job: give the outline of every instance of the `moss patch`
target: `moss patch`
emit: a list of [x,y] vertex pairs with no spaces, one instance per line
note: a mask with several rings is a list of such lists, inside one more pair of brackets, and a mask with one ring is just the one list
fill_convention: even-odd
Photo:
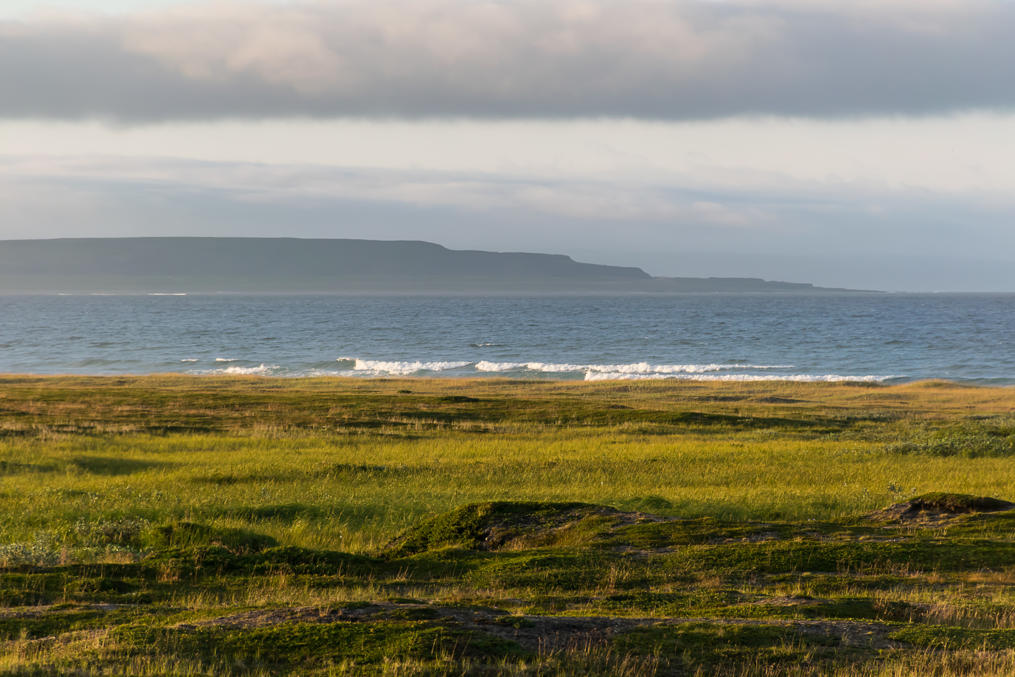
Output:
[[499,550],[517,541],[531,540],[547,543],[552,542],[552,532],[593,517],[602,516],[611,517],[621,515],[620,511],[607,506],[573,502],[512,502],[503,501],[470,504],[436,516],[406,531],[388,546],[387,551],[391,556],[403,556],[443,547],[457,547],[476,550]]

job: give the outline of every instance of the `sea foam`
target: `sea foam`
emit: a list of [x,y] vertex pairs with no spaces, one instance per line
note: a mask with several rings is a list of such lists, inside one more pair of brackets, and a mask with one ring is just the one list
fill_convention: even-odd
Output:
[[466,361],[390,361],[355,359],[353,370],[359,372],[365,372],[375,375],[410,375],[422,372],[439,372],[467,367],[473,363]]
[[584,380],[589,381],[618,380],[653,379],[676,379],[694,381],[721,381],[744,382],[767,381],[816,382],[882,382],[905,377],[897,375],[848,375],[828,374],[824,375],[802,374],[700,374],[646,373],[636,374],[620,372],[598,372],[590,371],[585,374]]
[[896,375],[855,375],[788,373],[770,373],[774,370],[793,370],[795,365],[783,364],[704,363],[672,364],[656,364],[645,362],[618,364],[588,364],[527,361],[476,361],[376,360],[348,357],[336,359],[340,368],[334,371],[313,370],[315,375],[329,374],[359,376],[407,376],[455,371],[456,375],[475,376],[490,374],[546,375],[561,378],[582,379],[588,381],[617,380],[677,379],[707,381],[878,382],[902,378]]
[[645,375],[696,374],[734,370],[760,370],[791,369],[793,365],[710,364],[652,364],[645,362],[622,364],[583,364],[528,362],[503,362],[482,361],[475,363],[475,370],[482,372],[502,372],[524,370],[546,373],[561,373],[622,374],[634,376]]
[[[430,360],[378,360],[350,357],[340,357],[335,360],[335,369],[327,369],[328,362],[288,367],[264,364],[253,366],[231,365],[192,373],[232,375],[266,375],[291,377],[328,376],[380,377],[393,376],[462,376],[507,375],[592,381],[674,379],[692,381],[726,381],[741,382],[764,381],[817,382],[881,382],[906,379],[901,374],[876,375],[814,374],[784,371],[795,369],[793,365],[726,363],[655,364],[647,362],[613,364],[504,361]],[[234,358],[214,358],[217,363],[235,362]],[[185,358],[183,362],[196,362],[198,358]],[[781,369],[785,373],[771,373]]]
[[280,369],[279,365],[267,365],[263,363],[257,366],[247,367],[235,365],[227,367],[221,369],[211,370],[210,373],[229,375],[268,375]]

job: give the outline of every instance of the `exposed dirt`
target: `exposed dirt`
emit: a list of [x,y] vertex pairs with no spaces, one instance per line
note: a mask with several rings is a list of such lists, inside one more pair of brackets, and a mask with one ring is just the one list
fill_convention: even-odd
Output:
[[809,597],[794,595],[785,595],[781,596],[777,596],[765,597],[750,603],[757,606],[790,607],[797,607],[818,606],[822,604],[824,600]]
[[873,519],[889,521],[934,523],[948,520],[955,517],[974,513],[997,512],[1015,509],[1015,503],[991,497],[978,497],[964,494],[942,493],[934,493],[920,496],[873,513],[869,517]]

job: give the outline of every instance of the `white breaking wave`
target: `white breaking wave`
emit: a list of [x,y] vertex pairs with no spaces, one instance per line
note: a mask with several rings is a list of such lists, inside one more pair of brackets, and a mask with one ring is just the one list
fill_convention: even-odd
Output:
[[438,372],[466,367],[473,363],[466,361],[386,361],[355,359],[354,371],[361,372],[368,372],[378,375],[409,375],[421,372]]
[[830,374],[824,375],[802,374],[786,374],[782,375],[764,374],[676,374],[654,373],[637,374],[617,372],[596,372],[590,371],[585,374],[585,381],[651,379],[675,379],[695,381],[734,381],[741,382],[764,381],[821,382],[881,382],[905,377],[897,375],[846,375]]
[[267,365],[263,363],[254,367],[232,366],[220,369],[213,370],[209,373],[228,375],[267,375],[280,368],[278,365]]
[[185,363],[191,363],[200,361],[197,359],[199,358],[184,358],[179,361]]
[[480,361],[475,364],[475,370],[483,372],[498,372],[518,370],[527,368],[527,363],[507,362],[502,362]]
[[[528,372],[589,381],[623,380],[678,379],[693,381],[742,381],[847,382],[880,382],[907,377],[898,375],[863,375],[776,373],[770,371],[795,369],[795,365],[765,365],[726,363],[692,364],[655,364],[644,362],[624,364],[582,364],[542,362],[511,362],[477,361],[373,360],[350,357],[338,357],[335,370],[316,368],[280,375],[301,376],[408,376],[440,373],[458,370],[459,376],[475,376],[513,372]],[[213,373],[262,373],[279,367],[232,367],[222,370],[213,370]],[[217,358],[220,362],[227,359]]]
[[220,363],[228,363],[237,361],[236,359],[230,358],[224,358],[218,357],[220,358],[215,358],[215,362]]
[[517,362],[502,362],[480,361],[475,364],[475,370],[483,372],[501,372],[527,369],[525,370],[553,373],[580,372],[586,370],[589,365],[581,365],[561,363]]
[[635,376],[642,375],[695,374],[733,370],[758,370],[789,369],[794,365],[705,364],[681,364],[655,365],[643,362],[627,364],[581,364],[526,362],[502,362],[480,361],[475,364],[476,371],[487,372],[498,372],[522,370],[550,373],[622,374]]
[[[192,373],[227,375],[266,375],[296,377],[343,376],[373,377],[439,374],[457,370],[458,376],[475,376],[513,372],[527,372],[588,381],[671,379],[693,381],[726,381],[741,382],[764,381],[819,382],[880,382],[907,378],[901,375],[857,375],[786,373],[779,374],[755,372],[776,369],[792,369],[792,365],[702,364],[681,364],[655,365],[645,362],[626,364],[586,364],[523,362],[422,361],[372,360],[348,357],[337,358],[337,369],[308,368],[302,369],[284,369],[278,365],[239,366],[235,365]],[[216,358],[216,362],[233,362],[231,358]],[[185,358],[181,362],[196,362],[198,358]]]

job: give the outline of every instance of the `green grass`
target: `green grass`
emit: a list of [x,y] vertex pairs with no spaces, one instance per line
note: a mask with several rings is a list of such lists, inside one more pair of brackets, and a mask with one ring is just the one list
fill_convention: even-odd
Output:
[[[585,383],[503,381],[12,376],[0,378],[0,670],[15,674],[589,674],[1009,674],[1015,671],[1015,513],[977,498],[1015,499],[1015,391],[931,382],[900,386],[770,383]],[[918,496],[906,514],[875,511]]]

